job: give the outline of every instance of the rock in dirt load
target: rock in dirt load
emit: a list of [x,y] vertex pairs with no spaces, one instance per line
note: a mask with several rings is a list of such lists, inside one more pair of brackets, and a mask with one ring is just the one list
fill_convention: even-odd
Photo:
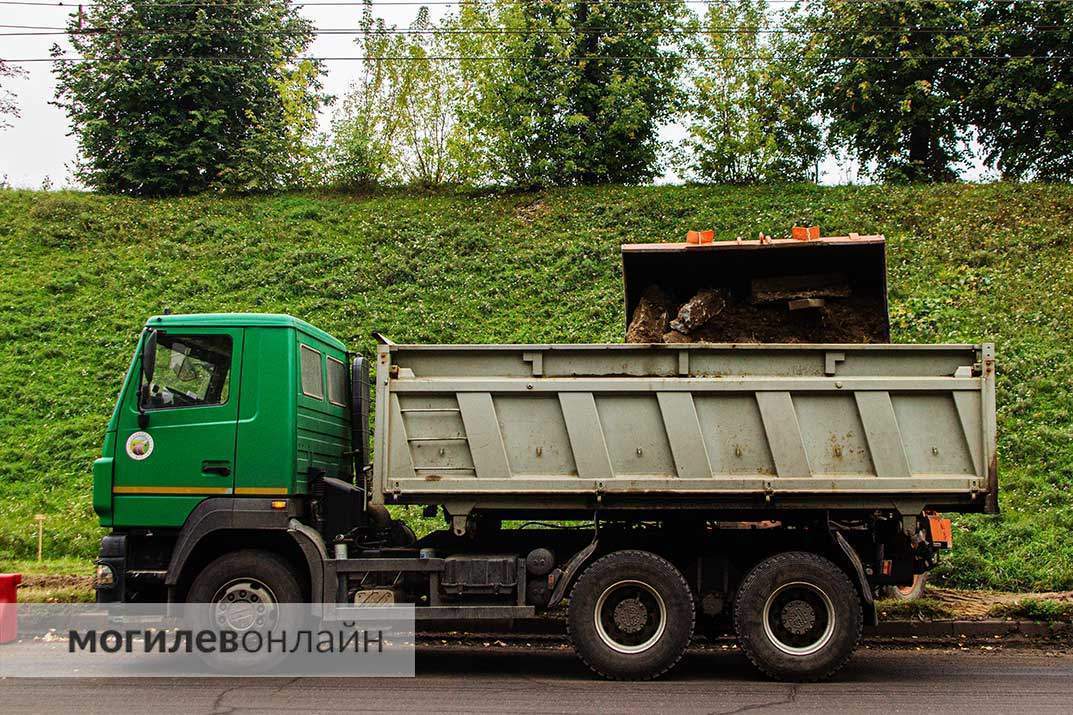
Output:
[[670,298],[657,286],[650,286],[643,294],[633,314],[626,336],[626,342],[633,343],[655,343],[664,342],[663,335],[667,329],[673,308]]
[[679,333],[688,334],[707,324],[721,312],[726,307],[726,299],[719,290],[707,288],[701,290],[679,308],[676,319],[671,321],[670,327]]

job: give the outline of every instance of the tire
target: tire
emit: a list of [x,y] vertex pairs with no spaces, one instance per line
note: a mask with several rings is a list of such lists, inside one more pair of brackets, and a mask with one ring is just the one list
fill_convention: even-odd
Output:
[[190,603],[212,603],[223,594],[219,591],[235,580],[248,579],[267,586],[276,603],[294,603],[303,601],[301,586],[289,563],[272,552],[256,550],[243,550],[228,553],[215,559],[196,576],[188,592],[186,600]]
[[780,680],[807,682],[829,678],[848,662],[861,637],[863,618],[860,596],[842,569],[825,557],[809,552],[786,552],[764,559],[749,572],[739,587],[735,600],[734,625],[741,647],[755,666],[769,677]]
[[[275,605],[304,602],[303,591],[296,575],[288,562],[272,552],[256,550],[243,550],[226,554],[214,560],[197,575],[187,593],[188,616],[197,629],[232,630],[242,634],[247,631],[258,631],[264,634],[274,630],[288,636],[296,631],[302,620],[296,609],[276,609]],[[204,660],[214,668],[237,672],[258,671],[273,667],[284,659],[284,654],[277,651],[227,657],[219,653],[203,655]]]
[[578,655],[594,672],[608,679],[627,680],[644,680],[658,677],[673,667],[681,658],[690,642],[694,628],[695,610],[691,590],[679,571],[670,562],[650,552],[626,550],[612,553],[597,560],[584,571],[573,587],[568,610],[568,635]]
[[916,574],[912,583],[908,586],[884,586],[877,589],[878,597],[882,599],[888,599],[902,601],[914,601],[923,597],[925,592],[928,578],[927,572],[919,574]]

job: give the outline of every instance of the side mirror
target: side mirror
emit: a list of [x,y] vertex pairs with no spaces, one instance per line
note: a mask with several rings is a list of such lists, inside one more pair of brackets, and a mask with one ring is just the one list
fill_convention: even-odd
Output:
[[147,333],[143,346],[141,367],[142,381],[145,386],[145,393],[143,394],[141,385],[139,385],[138,398],[138,420],[139,428],[143,430],[147,428],[149,423],[149,416],[144,407],[144,403],[148,395],[148,388],[152,381],[155,369],[158,334],[155,330],[150,329]]
[[156,355],[158,335],[157,331],[153,330],[149,330],[144,345],[142,355],[142,372],[144,379],[147,384],[151,383],[155,371]]

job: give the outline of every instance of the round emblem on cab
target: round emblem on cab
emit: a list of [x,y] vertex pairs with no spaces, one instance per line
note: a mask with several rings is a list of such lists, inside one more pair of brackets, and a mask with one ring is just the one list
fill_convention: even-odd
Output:
[[129,436],[126,442],[126,452],[131,459],[138,461],[144,460],[150,456],[154,448],[154,442],[152,437],[149,433],[142,431],[137,431]]

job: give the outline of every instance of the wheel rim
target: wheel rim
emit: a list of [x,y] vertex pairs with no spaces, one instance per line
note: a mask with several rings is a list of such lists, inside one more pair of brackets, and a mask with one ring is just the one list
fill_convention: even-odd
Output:
[[598,635],[603,643],[618,653],[633,654],[645,651],[659,641],[665,631],[667,620],[667,610],[663,599],[653,587],[639,580],[621,580],[607,587],[598,598],[594,610],[594,619]]
[[833,636],[835,621],[834,607],[830,598],[822,589],[813,584],[799,581],[782,585],[771,594],[765,603],[762,618],[766,635],[775,646],[784,653],[795,656],[807,656],[824,648]]
[[277,600],[271,588],[261,581],[253,578],[241,578],[232,580],[219,588],[212,600],[213,621],[220,627],[236,631],[269,628],[275,625],[278,618]]

